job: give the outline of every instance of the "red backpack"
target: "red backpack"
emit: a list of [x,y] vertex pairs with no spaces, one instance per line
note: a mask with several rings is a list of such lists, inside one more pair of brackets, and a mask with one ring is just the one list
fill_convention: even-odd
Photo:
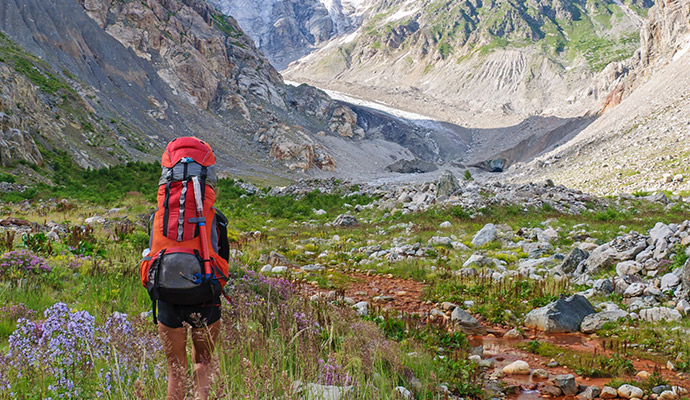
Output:
[[185,305],[203,304],[216,301],[228,279],[228,258],[226,218],[214,208],[216,176],[215,171],[215,155],[208,144],[194,137],[183,137],[170,141],[161,159],[162,172],[157,195],[158,208],[152,216],[149,251],[145,253],[140,265],[142,283],[146,288],[153,303],[153,319],[156,324],[156,302],[160,300],[170,304]]

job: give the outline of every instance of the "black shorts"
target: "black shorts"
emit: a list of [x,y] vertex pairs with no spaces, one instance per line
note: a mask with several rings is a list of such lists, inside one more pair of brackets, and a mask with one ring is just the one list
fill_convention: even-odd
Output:
[[201,328],[211,324],[219,320],[221,315],[220,306],[220,297],[215,302],[207,304],[197,305],[174,305],[158,300],[158,313],[157,318],[159,322],[168,327],[173,328],[178,328],[183,326],[183,322],[186,322],[194,328]]

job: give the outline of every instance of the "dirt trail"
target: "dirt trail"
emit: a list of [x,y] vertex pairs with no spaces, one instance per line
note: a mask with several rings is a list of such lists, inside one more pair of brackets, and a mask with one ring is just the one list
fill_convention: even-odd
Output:
[[[574,374],[578,383],[588,386],[596,385],[601,388],[608,383],[610,379],[595,379],[583,377],[564,366],[547,367],[551,360],[541,356],[519,350],[515,347],[516,343],[536,339],[585,353],[596,354],[609,354],[597,339],[580,333],[560,334],[546,334],[542,332],[529,332],[528,337],[521,339],[506,339],[502,337],[506,330],[502,327],[488,327],[490,333],[485,336],[474,336],[470,338],[470,345],[484,347],[484,357],[494,361],[494,367],[488,371],[488,375],[516,360],[527,361],[532,370],[543,369],[552,374]],[[378,307],[383,311],[394,310],[404,314],[413,314],[427,317],[435,306],[432,302],[423,300],[422,295],[426,284],[412,280],[396,278],[391,275],[372,275],[361,273],[347,273],[354,280],[345,290],[338,293],[357,301],[368,301],[371,307]],[[521,376],[506,376],[501,379],[506,385],[519,385],[521,391],[510,398],[521,400],[533,400],[542,396],[539,390],[541,384],[548,383],[547,379],[540,379],[526,375]],[[679,374],[654,361],[642,359],[633,359],[633,365],[637,371],[659,372],[669,384],[690,388],[690,377],[685,374]],[[311,295],[315,293],[329,291],[309,285],[304,285],[305,294]],[[631,376],[629,380],[640,380]]]

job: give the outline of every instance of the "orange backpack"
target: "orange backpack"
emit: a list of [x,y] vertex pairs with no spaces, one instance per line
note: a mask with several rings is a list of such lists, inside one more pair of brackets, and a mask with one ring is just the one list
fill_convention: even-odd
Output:
[[[161,159],[162,173],[157,194],[158,208],[152,216],[152,226],[150,230],[150,244],[140,264],[141,280],[153,303],[153,319],[156,324],[156,302],[160,300],[170,304],[187,305],[205,304],[217,300],[228,280],[227,234],[225,229],[218,229],[228,223],[225,217],[214,208],[216,176],[215,171],[215,155],[208,144],[194,137],[183,137],[170,141]],[[226,248],[221,248],[224,241]],[[219,253],[225,253],[222,258]]]

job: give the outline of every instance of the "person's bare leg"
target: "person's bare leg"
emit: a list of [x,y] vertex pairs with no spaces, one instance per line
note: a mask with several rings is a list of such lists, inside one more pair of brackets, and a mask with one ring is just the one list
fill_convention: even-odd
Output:
[[202,328],[192,328],[193,353],[195,390],[195,398],[199,400],[207,400],[209,387],[211,382],[213,353],[220,330],[220,321],[217,321],[206,327]]
[[158,330],[163,343],[168,366],[167,400],[184,400],[187,386],[187,356],[186,352],[187,332],[186,328],[182,327],[178,328],[171,328],[159,323]]

